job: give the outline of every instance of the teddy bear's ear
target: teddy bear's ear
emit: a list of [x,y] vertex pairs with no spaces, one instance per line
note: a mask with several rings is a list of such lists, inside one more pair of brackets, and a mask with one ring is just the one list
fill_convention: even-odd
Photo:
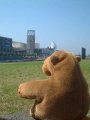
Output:
[[76,56],[76,57],[79,63],[81,61],[81,57],[80,56]]
[[60,58],[56,56],[52,56],[51,58],[51,62],[54,64],[52,65],[56,65],[59,61],[60,63]]

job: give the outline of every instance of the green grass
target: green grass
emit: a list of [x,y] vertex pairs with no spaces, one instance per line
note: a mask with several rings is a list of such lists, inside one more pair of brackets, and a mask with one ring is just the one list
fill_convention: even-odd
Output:
[[42,74],[41,65],[42,67],[42,62],[20,62],[16,63],[1,63],[0,66],[0,115],[3,115],[13,113],[15,112],[24,110],[29,109],[30,104],[31,106],[31,101],[29,100],[24,99],[20,98],[17,92],[19,84],[25,81],[28,81],[32,79],[41,79],[46,77],[44,76],[46,75]]
[[89,92],[90,90],[90,60],[82,60],[80,64],[81,66],[82,71],[88,83],[89,87]]
[[[39,61],[37,62],[25,62],[9,63],[0,63],[0,116],[16,112],[25,110],[29,109],[32,103],[32,101],[20,98],[17,92],[19,84],[23,82],[28,81],[32,79],[43,79],[47,77],[42,73],[42,68],[41,70],[42,64],[44,62]],[[86,78],[89,85],[89,89],[90,87],[90,60],[83,60],[81,63],[82,72],[83,72]]]

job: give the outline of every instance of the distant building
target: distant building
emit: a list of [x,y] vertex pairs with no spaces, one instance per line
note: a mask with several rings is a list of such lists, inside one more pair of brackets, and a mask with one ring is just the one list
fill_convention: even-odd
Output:
[[10,53],[12,49],[12,38],[9,38],[0,36],[0,53],[7,53],[5,52]]
[[12,40],[11,38],[3,37],[0,36],[0,53],[1,57],[4,56],[11,56],[9,57],[14,56],[21,56],[19,57],[23,56],[21,57],[26,56],[30,56],[28,55],[32,56],[45,57],[46,57],[54,52],[56,48],[56,44],[52,41],[49,47],[45,48],[40,48],[40,43],[35,43],[35,30],[27,30],[27,43],[25,43],[13,41]]
[[42,55],[45,56],[51,55],[54,51],[54,49],[50,48],[44,48],[40,49],[42,50]]
[[29,54],[34,53],[35,47],[35,30],[27,30],[27,54]]
[[86,57],[86,48],[82,48],[82,59],[85,59]]
[[13,51],[15,54],[24,55],[26,54],[26,47],[27,47],[26,43],[17,42],[13,41],[12,43]]
[[40,43],[35,43],[35,49],[39,49],[40,47]]
[[26,45],[27,47],[26,43],[16,42],[17,41],[12,41],[12,46],[14,49],[21,50],[26,50]]
[[40,49],[35,49],[34,53],[38,54],[36,55],[42,57],[46,57],[50,55],[54,52],[54,49],[50,48],[38,48]]

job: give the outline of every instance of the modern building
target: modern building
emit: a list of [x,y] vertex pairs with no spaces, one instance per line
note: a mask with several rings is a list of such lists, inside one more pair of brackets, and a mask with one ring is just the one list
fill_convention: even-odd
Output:
[[34,53],[35,47],[35,30],[27,30],[27,54],[29,54]]
[[21,50],[26,50],[26,45],[27,47],[26,43],[16,42],[17,41],[12,41],[12,46],[14,49]]
[[86,48],[82,48],[82,56],[81,54],[83,60],[84,59],[86,58]]
[[12,39],[10,38],[0,36],[0,53],[10,53],[12,50]]
[[21,55],[25,55],[26,53],[26,49],[27,45],[28,44],[19,42],[13,41],[12,40],[12,44],[13,50],[14,52],[20,55],[21,53]]
[[40,48],[40,43],[35,43],[35,30],[27,30],[27,43],[25,43],[13,41],[12,40],[11,38],[3,37],[0,36],[0,55],[3,56],[3,55],[6,56],[23,56],[21,57],[28,56],[38,56],[38,57],[40,56],[45,57],[53,53],[56,47],[56,44],[53,42],[51,42],[50,46],[46,48]]

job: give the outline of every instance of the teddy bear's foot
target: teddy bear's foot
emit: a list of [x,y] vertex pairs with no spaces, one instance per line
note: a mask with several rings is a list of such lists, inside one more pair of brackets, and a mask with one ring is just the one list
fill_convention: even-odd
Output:
[[36,120],[42,120],[36,117],[33,118]]
[[36,120],[41,120],[41,119],[35,116],[33,109],[30,109],[30,116],[34,118]]

